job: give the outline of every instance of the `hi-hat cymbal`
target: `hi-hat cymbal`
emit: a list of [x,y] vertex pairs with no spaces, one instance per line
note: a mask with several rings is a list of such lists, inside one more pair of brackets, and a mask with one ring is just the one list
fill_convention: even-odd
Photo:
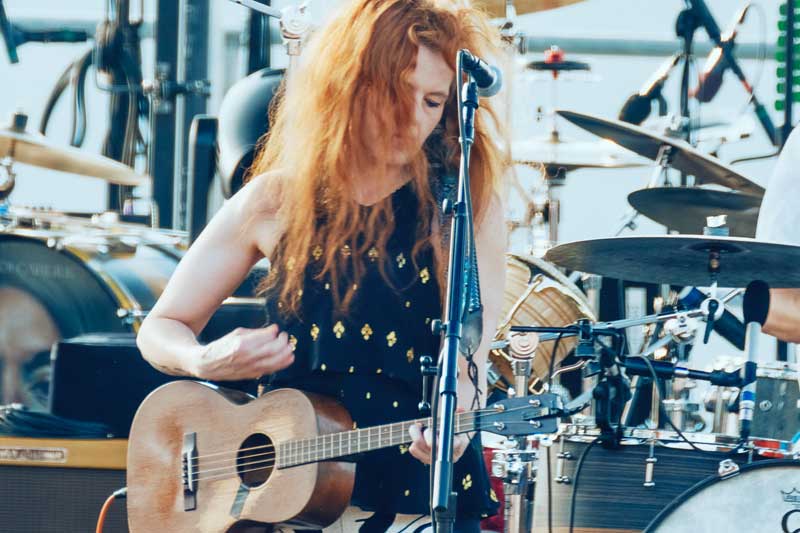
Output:
[[[582,0],[514,0],[513,3],[516,13],[519,15],[553,9],[581,2]],[[506,13],[506,0],[473,0],[473,5],[482,8],[493,17],[505,17]]]
[[545,259],[561,267],[629,281],[662,283],[689,286],[709,286],[713,280],[708,267],[714,254],[719,262],[719,271],[716,278],[720,287],[740,288],[755,280],[762,280],[775,288],[800,287],[800,246],[759,241],[746,238],[691,235],[668,235],[664,236],[630,236],[571,242],[555,246],[546,253]]
[[615,142],[621,146],[649,159],[656,161],[662,146],[667,145],[671,151],[669,158],[669,166],[694,177],[701,183],[714,183],[739,191],[760,196],[764,194],[763,188],[717,159],[702,153],[684,141],[660,135],[631,124],[570,111],[559,110],[557,113],[571,122],[601,137]]
[[47,138],[39,134],[33,134],[13,128],[1,128],[0,133],[0,160],[7,157],[14,161],[54,170],[99,178],[118,185],[137,186],[149,183],[149,178],[136,173],[133,169],[121,163],[102,156],[89,153],[75,148],[55,145]]
[[754,237],[762,198],[758,196],[740,193],[691,187],[655,187],[632,192],[628,197],[629,204],[642,214],[655,221],[681,233],[692,234],[701,234],[706,224],[706,216],[727,215],[727,225],[732,236]]
[[533,166],[543,165],[547,168],[563,168],[568,171],[580,168],[620,168],[642,166],[650,163],[644,159],[636,156],[630,152],[609,141],[576,141],[564,140],[557,137],[550,136],[543,138],[539,138],[517,142],[512,145],[512,156],[515,163]]

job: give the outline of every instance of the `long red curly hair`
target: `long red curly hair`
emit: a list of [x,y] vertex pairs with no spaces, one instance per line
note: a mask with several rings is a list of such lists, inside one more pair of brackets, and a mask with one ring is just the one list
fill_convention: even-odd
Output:
[[[298,312],[306,270],[313,261],[318,279],[329,279],[336,309],[344,313],[352,300],[354,288],[366,271],[366,254],[373,245],[382,252],[395,226],[390,198],[368,207],[357,203],[352,192],[353,180],[364,179],[364,168],[372,175],[380,174],[385,156],[397,149],[395,132],[408,132],[413,126],[415,104],[408,80],[415,67],[420,45],[439,53],[454,70],[457,53],[462,47],[484,56],[497,55],[497,34],[482,12],[447,0],[354,0],[343,6],[337,16],[313,36],[303,51],[302,61],[290,74],[271,111],[271,130],[264,138],[250,174],[256,177],[276,168],[283,177],[281,206],[278,213],[284,232],[270,274],[258,287],[262,293],[273,286],[285,312]],[[455,78],[439,124],[408,166],[413,189],[418,198],[418,227],[412,260],[426,246],[442,246],[431,237],[431,226],[437,208],[432,190],[434,180],[445,172],[456,173],[460,154]],[[499,147],[500,126],[490,101],[483,99],[476,120],[471,162],[471,190],[476,221],[479,226],[507,163]],[[385,135],[370,139],[367,124],[370,115]],[[444,267],[436,264],[437,277],[443,287]],[[385,262],[381,261],[381,272],[386,279]]]

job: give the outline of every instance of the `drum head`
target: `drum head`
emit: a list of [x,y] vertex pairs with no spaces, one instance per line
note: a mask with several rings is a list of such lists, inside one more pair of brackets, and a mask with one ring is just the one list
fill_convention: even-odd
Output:
[[739,474],[725,479],[713,476],[697,484],[675,499],[655,517],[644,533],[711,533],[741,531],[800,532],[800,461],[770,460],[741,466]]

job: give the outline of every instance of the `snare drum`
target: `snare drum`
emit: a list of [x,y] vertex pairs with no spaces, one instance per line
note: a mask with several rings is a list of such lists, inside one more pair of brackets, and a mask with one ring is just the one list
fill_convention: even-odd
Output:
[[740,531],[745,532],[782,532],[791,533],[800,531],[800,461],[780,460],[770,460],[742,466],[725,476],[713,475],[693,486],[664,508],[647,528],[645,533],[711,533]]
[[[609,450],[596,443],[589,449],[590,444],[596,437],[596,431],[570,425],[547,451],[540,451],[534,505],[534,533],[548,533],[548,517],[552,516],[552,533],[565,533],[569,531],[572,496],[575,489],[574,531],[582,533],[641,532],[661,510],[692,486],[709,477],[717,474],[723,461],[731,460],[735,463],[746,463],[750,458],[748,453],[739,453],[730,457],[727,453],[735,447],[735,439],[709,434],[686,434],[703,452],[693,450],[673,432],[665,431],[633,430],[628,432],[619,449]],[[576,480],[578,459],[585,453],[580,477]]]

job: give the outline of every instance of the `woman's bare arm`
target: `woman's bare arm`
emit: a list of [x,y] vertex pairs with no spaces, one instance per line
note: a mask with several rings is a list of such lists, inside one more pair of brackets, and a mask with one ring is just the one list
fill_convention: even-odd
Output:
[[275,214],[278,206],[278,176],[266,174],[251,181],[222,206],[180,262],[160,298],[143,323],[137,337],[137,343],[145,358],[154,366],[164,372],[175,375],[188,375],[204,379],[228,380],[254,378],[290,365],[292,352],[285,333],[279,333],[276,326],[256,329],[238,328],[224,337],[206,345],[199,344],[197,336],[223,301],[242,283],[255,263],[274,247],[280,232]]

